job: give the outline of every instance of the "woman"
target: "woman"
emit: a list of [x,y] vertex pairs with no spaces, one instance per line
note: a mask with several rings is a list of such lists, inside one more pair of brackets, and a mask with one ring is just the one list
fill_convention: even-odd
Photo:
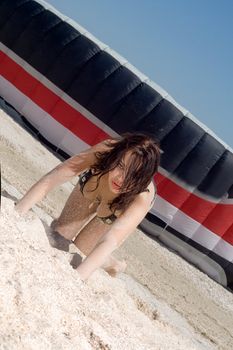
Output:
[[79,181],[69,197],[59,218],[52,223],[53,229],[68,240],[74,239],[73,243],[87,256],[77,269],[80,276],[83,280],[87,279],[100,265],[109,273],[113,275],[125,268],[125,263],[118,261],[110,255],[134,230],[142,220],[153,204],[156,192],[152,179],[158,168],[160,157],[159,145],[150,137],[142,134],[125,134],[123,137],[105,141],[98,144],[84,152],[74,156],[64,162],[40,179],[16,205],[16,210],[23,215],[36,203],[55,187],[69,180],[79,174]]

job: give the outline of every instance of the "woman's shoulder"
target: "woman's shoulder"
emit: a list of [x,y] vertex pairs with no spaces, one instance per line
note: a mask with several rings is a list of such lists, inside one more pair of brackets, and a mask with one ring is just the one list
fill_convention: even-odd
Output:
[[151,208],[151,207],[154,203],[156,196],[157,192],[156,187],[153,181],[151,181],[146,190],[136,195],[134,199],[131,203],[130,206],[137,207],[147,207]]
[[154,182],[152,180],[146,189],[146,190],[142,192],[137,196],[138,200],[137,199],[138,203],[139,203],[147,205],[149,203],[150,206],[153,205],[157,192],[156,186]]
[[156,188],[153,182],[151,182],[148,186],[146,191],[144,191],[135,196],[134,200],[130,203],[129,207],[128,207],[123,211],[116,214],[117,218],[123,218],[128,216],[129,215],[131,223],[135,220],[139,220],[139,223],[143,218],[149,211],[152,207],[154,203],[156,195]]

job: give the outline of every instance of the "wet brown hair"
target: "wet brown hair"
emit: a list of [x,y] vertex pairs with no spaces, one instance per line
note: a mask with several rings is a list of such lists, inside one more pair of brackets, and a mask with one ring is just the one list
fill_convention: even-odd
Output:
[[96,175],[99,175],[99,179],[105,174],[116,168],[120,163],[129,150],[131,153],[125,173],[125,175],[120,194],[110,203],[110,209],[114,212],[118,210],[124,211],[132,202],[137,194],[145,191],[152,180],[155,173],[157,172],[160,160],[160,149],[158,144],[154,139],[147,135],[139,133],[131,134],[130,132],[119,137],[105,142],[110,150],[103,152],[97,152],[96,155],[97,161],[91,168]]

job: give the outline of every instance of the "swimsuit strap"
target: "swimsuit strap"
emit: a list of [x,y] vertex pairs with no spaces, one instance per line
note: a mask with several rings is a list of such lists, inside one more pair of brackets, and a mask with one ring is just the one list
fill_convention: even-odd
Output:
[[[88,169],[79,175],[79,180],[78,182],[80,186],[80,190],[83,195],[84,186],[88,181],[93,175],[91,169]],[[114,214],[112,214],[106,217],[102,217],[96,216],[104,223],[110,225],[117,219],[117,216]],[[97,196],[96,201],[100,201],[100,200]]]
[[91,169],[89,169],[85,171],[79,175],[79,180],[78,182],[80,186],[80,190],[83,195],[83,193],[84,187],[87,182],[93,175]]
[[153,198],[151,202],[151,207],[153,205],[157,196],[157,188],[154,182],[153,183],[155,191]]

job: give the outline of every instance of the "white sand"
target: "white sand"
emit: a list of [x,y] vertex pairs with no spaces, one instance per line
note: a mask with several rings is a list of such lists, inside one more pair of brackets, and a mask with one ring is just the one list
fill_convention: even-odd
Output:
[[78,253],[74,246],[69,254],[50,247],[48,239],[49,232],[48,227],[53,217],[58,215],[74,184],[68,183],[55,190],[50,194],[23,219],[14,211],[13,198],[19,198],[42,175],[59,163],[57,158],[7,115],[0,110],[0,146],[2,177],[2,212],[0,220],[0,247],[1,257],[0,284],[0,349],[134,349],[189,349],[232,349],[233,339],[233,294],[228,291],[179,257],[153,241],[137,230],[115,254],[119,257],[124,257],[128,263],[127,271],[114,280],[101,270],[96,271],[86,284],[80,281],[75,270],[70,265],[71,258]]

